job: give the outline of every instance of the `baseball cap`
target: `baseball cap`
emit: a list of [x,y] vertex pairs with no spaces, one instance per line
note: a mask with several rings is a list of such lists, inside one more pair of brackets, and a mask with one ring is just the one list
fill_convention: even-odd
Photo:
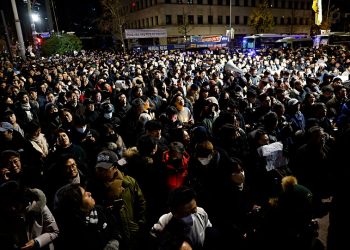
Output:
[[1,122],[0,125],[0,132],[4,132],[9,130],[13,131],[13,125],[8,122]]
[[101,168],[108,169],[114,166],[117,161],[118,161],[118,157],[117,154],[112,151],[108,150],[102,150],[97,156],[96,168]]
[[102,150],[97,156],[96,168],[101,168],[108,169],[114,166],[122,166],[126,164],[126,162],[125,158],[119,159],[116,153],[110,150]]

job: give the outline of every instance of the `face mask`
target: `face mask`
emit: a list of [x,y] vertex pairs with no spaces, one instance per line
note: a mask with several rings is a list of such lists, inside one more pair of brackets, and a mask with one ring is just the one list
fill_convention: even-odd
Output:
[[86,125],[83,127],[79,127],[75,129],[80,133],[84,133],[86,130],[87,126]]
[[192,214],[191,214],[187,216],[180,219],[186,224],[186,225],[191,226],[193,225],[193,221]]
[[110,113],[105,113],[103,116],[105,117],[103,118],[110,119],[112,118],[112,112]]
[[212,157],[211,153],[208,157],[199,157],[197,158],[199,162],[203,165],[208,165],[210,162],[212,158]]

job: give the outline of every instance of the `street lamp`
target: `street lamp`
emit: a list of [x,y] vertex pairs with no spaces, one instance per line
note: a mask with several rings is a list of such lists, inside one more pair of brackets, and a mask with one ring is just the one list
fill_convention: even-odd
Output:
[[39,14],[35,13],[32,13],[31,18],[32,16],[32,21],[35,23],[39,23],[41,20]]

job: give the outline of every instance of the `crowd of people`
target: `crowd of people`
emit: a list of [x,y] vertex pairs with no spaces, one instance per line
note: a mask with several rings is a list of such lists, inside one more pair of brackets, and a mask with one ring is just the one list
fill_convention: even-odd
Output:
[[329,214],[330,220],[327,243],[327,250],[337,250],[347,244],[345,228],[350,221],[345,204],[349,174],[347,151],[350,140],[350,51],[333,47],[293,50],[282,49],[253,52],[233,50],[117,52],[95,51],[82,51],[76,54],[37,58],[17,59],[11,63],[4,55],[0,63],[0,249],[119,249],[123,250],[152,249],[172,250],[185,249],[232,249],[245,250],[265,246],[271,249],[325,249],[317,237],[317,219]]

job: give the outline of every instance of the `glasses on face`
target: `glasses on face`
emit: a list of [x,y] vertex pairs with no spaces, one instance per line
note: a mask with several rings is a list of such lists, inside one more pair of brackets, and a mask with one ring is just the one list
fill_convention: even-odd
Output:
[[20,163],[20,159],[18,158],[14,158],[8,161],[8,165],[11,166],[15,164],[16,165]]

